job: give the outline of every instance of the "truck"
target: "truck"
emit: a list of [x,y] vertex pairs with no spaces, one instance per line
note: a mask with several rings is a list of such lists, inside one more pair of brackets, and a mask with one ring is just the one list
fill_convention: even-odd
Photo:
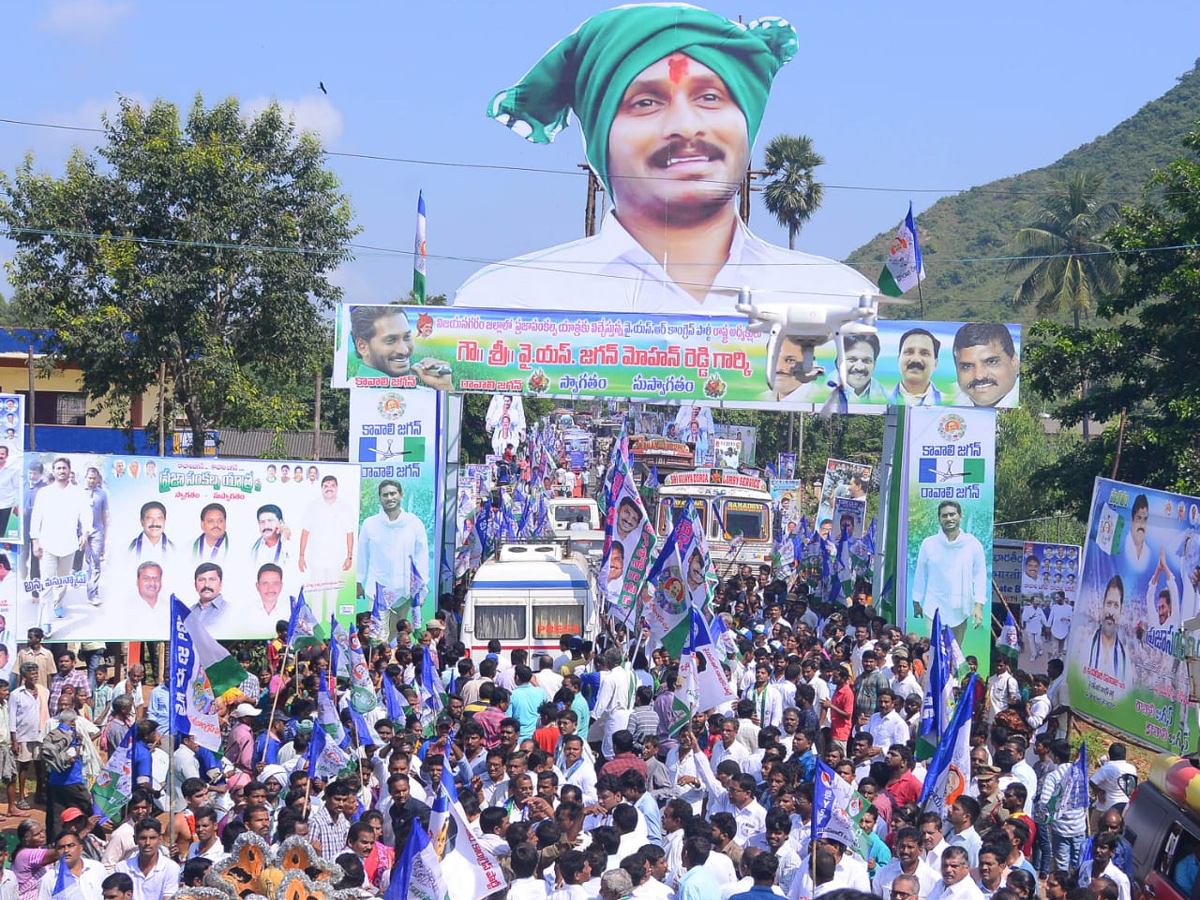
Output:
[[592,567],[584,554],[573,548],[570,541],[541,540],[502,545],[497,555],[483,563],[476,572],[467,593],[462,625],[463,642],[469,655],[478,662],[486,654],[489,641],[498,640],[504,653],[516,648],[558,654],[560,637],[577,636],[587,640],[595,638],[598,627],[597,583]]
[[719,574],[725,578],[740,564],[758,565],[770,561],[773,548],[771,529],[772,498],[763,479],[718,468],[670,473],[655,492],[652,515],[659,535],[664,537],[670,534],[676,517],[690,497],[704,526],[711,559]]

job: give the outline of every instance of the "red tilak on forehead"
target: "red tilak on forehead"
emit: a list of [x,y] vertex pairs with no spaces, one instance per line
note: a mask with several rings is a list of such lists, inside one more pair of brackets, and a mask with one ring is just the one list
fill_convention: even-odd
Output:
[[688,57],[681,55],[676,55],[668,58],[669,73],[669,77],[672,83],[678,85],[688,72],[688,65],[689,61]]

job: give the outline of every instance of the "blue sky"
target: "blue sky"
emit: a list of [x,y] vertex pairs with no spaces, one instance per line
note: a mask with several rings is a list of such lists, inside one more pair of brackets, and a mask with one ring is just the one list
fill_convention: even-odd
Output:
[[[329,150],[465,165],[439,166],[334,157],[329,160],[350,196],[364,245],[408,251],[412,245],[417,193],[424,189],[429,212],[429,291],[451,293],[483,261],[496,260],[582,236],[585,181],[575,166],[584,160],[576,127],[549,146],[531,146],[483,114],[492,94],[516,81],[542,53],[587,16],[615,4],[592,2],[240,2],[177,3],[136,0],[31,0],[6,7],[6,90],[0,97],[0,118],[93,128],[120,93],[148,102],[160,96],[187,108],[198,91],[210,104],[232,94],[253,108],[277,98],[305,126],[321,132]],[[764,120],[755,165],[768,138],[780,132],[807,133],[828,161],[818,175],[828,186],[824,205],[802,233],[799,248],[838,258],[901,220],[910,197],[921,211],[943,195],[1047,163],[1107,130],[1171,87],[1200,54],[1194,27],[1195,3],[1152,0],[1134,7],[1113,2],[1012,2],[998,6],[942,2],[800,4],[790,0],[760,4],[708,3],[728,16],[783,15],[799,28],[800,53],[778,76]],[[411,287],[411,256],[364,251],[335,274],[350,300],[385,303]],[[9,173],[31,151],[39,168],[59,175],[72,144],[91,146],[92,134],[0,123],[0,168]],[[756,200],[750,225],[764,237],[786,244],[786,236]],[[0,238],[0,261],[11,258],[12,245]],[[488,166],[528,167],[547,171],[506,171]]]

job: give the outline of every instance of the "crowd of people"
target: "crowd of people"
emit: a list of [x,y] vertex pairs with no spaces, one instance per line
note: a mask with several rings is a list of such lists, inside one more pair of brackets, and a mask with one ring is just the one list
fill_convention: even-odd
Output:
[[[387,644],[361,622],[372,677],[381,693],[387,679],[418,709],[426,646],[448,698],[429,735],[416,715],[391,720],[382,703],[359,720],[342,713],[352,739],[352,765],[334,779],[310,779],[307,758],[315,722],[318,680],[328,677],[328,652],[319,646],[289,655],[284,623],[264,654],[241,652],[243,664],[264,657],[262,671],[222,701],[223,752],[214,755],[188,735],[171,735],[167,687],[147,685],[140,665],[113,679],[103,664],[85,667],[69,649],[45,647],[36,628],[18,656],[16,688],[0,687],[0,774],[7,780],[10,815],[45,805],[45,825],[29,817],[18,827],[18,844],[0,890],[1,900],[49,900],[63,859],[88,900],[160,900],[199,885],[249,831],[276,849],[294,835],[306,838],[322,858],[339,866],[339,889],[388,896],[393,867],[413,828],[427,828],[439,781],[453,778],[467,823],[507,877],[510,900],[606,898],[810,898],[850,888],[890,900],[1063,900],[1129,900],[1132,855],[1121,831],[1129,765],[1117,743],[1093,778],[1092,817],[1062,789],[1073,768],[1062,660],[1051,657],[1045,673],[1014,672],[1000,655],[989,678],[977,680],[969,781],[945,811],[919,806],[926,768],[916,755],[929,655],[929,640],[904,634],[860,604],[808,603],[807,589],[743,567],[717,589],[715,608],[725,618],[724,665],[737,697],[717,709],[695,710],[683,728],[672,729],[678,662],[661,650],[564,636],[557,655],[493,650],[477,664],[465,655],[452,599],[420,630],[400,620]],[[856,793],[856,840],[813,831],[814,780],[818,757]],[[89,789],[129,729],[134,729],[131,796],[115,827],[96,814]]]

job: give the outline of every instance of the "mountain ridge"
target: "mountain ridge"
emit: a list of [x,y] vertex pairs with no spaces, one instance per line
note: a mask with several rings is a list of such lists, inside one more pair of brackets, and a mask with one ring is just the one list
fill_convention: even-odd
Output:
[[[1178,77],[1176,85],[1106,132],[1045,166],[995,180],[939,200],[915,217],[927,276],[921,287],[925,310],[923,316],[918,305],[889,308],[889,318],[1030,322],[1036,319],[1032,305],[1019,309],[1010,302],[1022,277],[1007,274],[1007,259],[1014,251],[1013,234],[1029,220],[1027,205],[1037,205],[1054,178],[1084,169],[1100,170],[1105,176],[1103,199],[1113,199],[1122,205],[1137,205],[1151,173],[1183,155],[1182,136],[1200,125],[1200,58],[1192,68]],[[880,233],[847,256],[845,261],[874,279],[882,265],[895,230]],[[909,290],[906,299],[917,299],[917,290]]]

